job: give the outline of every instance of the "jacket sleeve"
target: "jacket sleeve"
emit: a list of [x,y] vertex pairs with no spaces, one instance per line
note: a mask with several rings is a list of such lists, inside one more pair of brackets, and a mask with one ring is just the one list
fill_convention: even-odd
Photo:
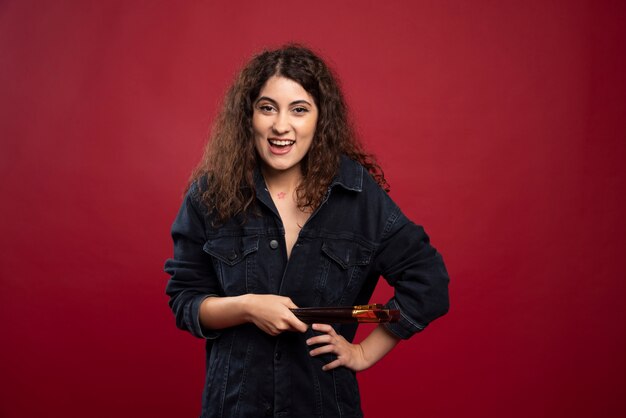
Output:
[[219,333],[201,327],[199,320],[199,306],[206,297],[220,294],[219,285],[210,256],[202,249],[206,241],[205,230],[205,219],[196,202],[197,188],[194,184],[190,189],[185,198],[171,229],[174,246],[174,256],[165,262],[165,271],[171,276],[167,284],[166,293],[170,298],[169,305],[174,313],[177,327],[188,332],[199,338],[215,338]]
[[387,226],[376,257],[377,268],[390,285],[394,287],[394,295],[387,304],[387,308],[400,310],[401,316],[399,322],[386,324],[387,329],[400,338],[406,339],[425,328],[428,324],[448,311],[449,307],[448,286],[449,278],[442,257],[430,243],[429,238],[422,227],[415,224],[406,218],[396,205],[387,221]]

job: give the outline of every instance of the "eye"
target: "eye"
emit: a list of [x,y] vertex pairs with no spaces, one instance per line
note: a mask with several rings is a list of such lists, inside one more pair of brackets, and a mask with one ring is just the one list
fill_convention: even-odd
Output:
[[265,113],[270,113],[274,111],[275,110],[273,106],[268,104],[262,104],[257,106],[257,109]]
[[293,112],[297,114],[304,114],[310,111],[305,107],[299,106],[294,108],[293,107]]

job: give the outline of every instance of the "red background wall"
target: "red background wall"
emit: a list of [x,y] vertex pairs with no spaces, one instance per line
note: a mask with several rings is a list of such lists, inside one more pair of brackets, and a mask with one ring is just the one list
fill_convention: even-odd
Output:
[[[200,153],[219,100],[239,66],[255,51],[296,39],[321,51],[340,74],[363,139],[384,165],[394,198],[411,218],[424,225],[445,257],[451,276],[451,313],[360,376],[364,410],[369,417],[623,417],[626,413],[625,168],[625,6],[620,1],[426,1],[262,2],[72,1],[50,2],[0,1],[0,330],[0,416],[180,417],[198,414],[203,368],[203,343],[176,329],[164,293],[163,261],[172,254],[169,230],[186,180]],[[381,285],[374,300],[384,302],[390,290]]]

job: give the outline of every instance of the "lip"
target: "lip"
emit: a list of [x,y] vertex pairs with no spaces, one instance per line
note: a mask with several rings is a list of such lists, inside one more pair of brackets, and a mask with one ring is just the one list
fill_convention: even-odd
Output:
[[[288,153],[292,148],[295,143],[295,140],[288,138],[280,138],[272,137],[267,139],[267,140],[269,147],[270,152],[275,155],[283,155]],[[292,144],[283,146],[279,146],[273,145],[271,141],[288,141],[292,142]]]
[[295,139],[287,138],[270,137],[266,140],[271,141],[289,141],[294,143],[296,142]]

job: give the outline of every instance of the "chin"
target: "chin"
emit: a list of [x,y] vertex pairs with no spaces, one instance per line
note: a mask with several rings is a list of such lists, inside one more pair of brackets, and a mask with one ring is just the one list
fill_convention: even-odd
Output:
[[287,161],[278,161],[270,159],[269,161],[267,160],[263,161],[263,164],[268,168],[274,171],[288,171],[299,165],[299,162]]
[[288,171],[296,166],[296,164],[269,164],[268,167],[275,171]]

